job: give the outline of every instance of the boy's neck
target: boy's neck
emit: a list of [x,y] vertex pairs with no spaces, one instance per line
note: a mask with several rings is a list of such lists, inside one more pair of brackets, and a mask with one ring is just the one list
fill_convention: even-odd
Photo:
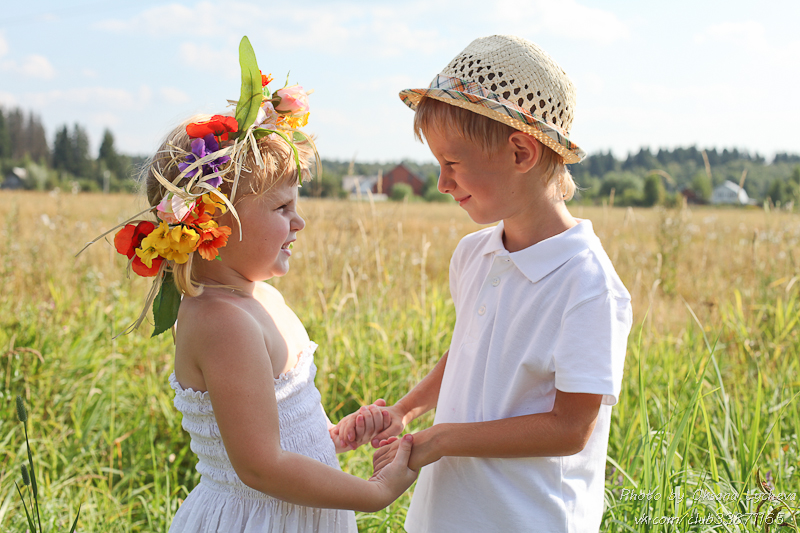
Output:
[[563,232],[578,224],[577,220],[571,215],[563,201],[550,201],[543,197],[524,211],[504,220],[503,244],[509,252],[517,252]]

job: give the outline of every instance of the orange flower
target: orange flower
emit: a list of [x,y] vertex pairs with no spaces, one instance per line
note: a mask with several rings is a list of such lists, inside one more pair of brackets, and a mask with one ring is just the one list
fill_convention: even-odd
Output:
[[186,131],[190,138],[204,138],[207,134],[212,134],[222,141],[228,140],[229,133],[238,131],[238,123],[234,117],[218,115],[214,115],[210,120],[187,124]]
[[231,234],[230,228],[226,226],[216,228],[208,228],[202,232],[198,245],[197,250],[203,258],[210,261],[215,259],[218,255],[218,249],[225,246],[228,238]]
[[267,75],[263,75],[263,72],[260,71],[261,75],[262,83],[262,87],[266,86],[273,81],[273,78],[271,74]]

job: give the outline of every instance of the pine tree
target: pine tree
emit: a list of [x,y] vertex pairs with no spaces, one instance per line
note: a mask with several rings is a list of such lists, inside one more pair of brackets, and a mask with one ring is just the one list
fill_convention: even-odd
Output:
[[0,109],[0,160],[10,158],[12,150],[10,136],[6,117],[2,109]]

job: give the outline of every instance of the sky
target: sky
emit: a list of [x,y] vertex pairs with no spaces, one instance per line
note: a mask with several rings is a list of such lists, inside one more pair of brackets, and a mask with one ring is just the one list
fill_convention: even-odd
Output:
[[577,86],[577,109],[570,138],[588,153],[611,150],[618,158],[645,147],[654,150],[694,145],[703,148],[736,148],[771,157],[777,152],[800,153],[800,1],[784,0],[767,2],[700,0],[496,0],[490,3],[465,0],[340,2],[309,0],[295,4],[251,0],[242,2],[121,0],[99,1],[40,0],[36,2],[7,2],[0,13],[0,107],[19,107],[40,115],[51,144],[57,128],[78,123],[87,128],[95,155],[105,129],[113,131],[119,152],[141,155],[152,153],[170,129],[195,113],[224,113],[227,100],[239,99],[238,43],[244,34],[252,41],[261,70],[274,75],[273,90],[286,79],[314,91],[310,97],[311,115],[306,131],[315,134],[322,158],[365,161],[434,161],[427,148],[414,139],[411,127],[413,116],[396,95],[404,88],[422,88],[475,38],[495,34],[514,34],[539,44],[561,65]]

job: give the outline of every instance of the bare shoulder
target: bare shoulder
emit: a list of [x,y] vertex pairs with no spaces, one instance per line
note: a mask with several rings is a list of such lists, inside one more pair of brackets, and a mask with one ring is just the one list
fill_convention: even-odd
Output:
[[285,303],[285,299],[278,289],[271,285],[265,282],[257,282],[256,285],[256,289],[261,296],[269,300],[273,300],[277,301],[281,303]]
[[[252,364],[254,359],[260,359],[256,364],[260,367],[265,361],[269,367],[269,359],[265,349],[262,330],[257,320],[244,306],[240,305],[232,298],[220,297],[205,294],[195,298],[185,298],[180,307],[176,337],[176,376],[181,383],[190,386],[193,382],[195,390],[207,390],[208,384],[207,376],[218,371],[233,371],[239,363],[247,365],[248,360]],[[189,383],[184,383],[183,377]]]

